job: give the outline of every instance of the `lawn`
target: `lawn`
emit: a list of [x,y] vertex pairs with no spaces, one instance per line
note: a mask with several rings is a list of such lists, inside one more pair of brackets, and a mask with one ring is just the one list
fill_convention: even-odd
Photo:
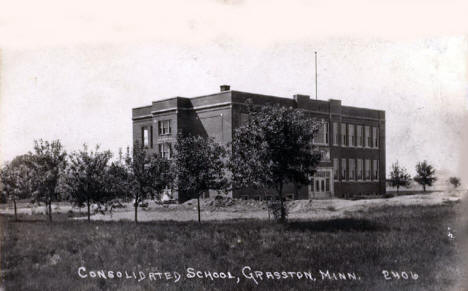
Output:
[[282,225],[262,220],[246,220],[212,221],[199,224],[195,222],[144,222],[137,225],[129,221],[91,222],[71,220],[65,215],[56,215],[53,223],[46,222],[44,216],[22,216],[20,222],[13,222],[10,216],[0,216],[1,233],[0,260],[2,287],[8,290],[272,290],[452,290],[461,276],[461,251],[457,246],[459,237],[449,238],[448,227],[454,228],[461,210],[459,202],[436,206],[394,206],[357,212],[349,217],[316,221],[292,221]]

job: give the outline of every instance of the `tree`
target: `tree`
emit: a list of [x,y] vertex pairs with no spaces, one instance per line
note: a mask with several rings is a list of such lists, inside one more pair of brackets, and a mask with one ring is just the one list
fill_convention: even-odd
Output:
[[[106,173],[105,182],[106,187],[106,191],[111,196],[115,198],[122,198],[128,201],[130,199],[132,190],[131,186],[130,175],[129,170],[126,163],[126,160],[120,149],[119,151],[119,156],[116,161],[112,161]],[[127,148],[127,157],[130,157],[128,151],[129,153],[129,148]]]
[[171,177],[170,170],[171,169],[169,160],[156,154],[150,154],[146,148],[141,146],[138,142],[135,142],[132,155],[127,154],[127,156],[125,160],[128,171],[129,187],[134,200],[135,218],[135,223],[138,223],[138,206],[148,197],[159,199],[162,190],[171,183],[170,178]]
[[433,184],[437,179],[435,176],[435,170],[432,165],[428,164],[427,161],[422,161],[424,162],[419,162],[416,166],[416,171],[417,175],[413,179],[418,183],[423,186],[423,192],[427,191],[426,190],[426,186],[432,186]]
[[88,151],[87,145],[84,145],[82,150],[72,153],[69,159],[69,164],[62,177],[63,177],[62,182],[71,200],[78,204],[80,207],[85,203],[87,207],[88,223],[90,220],[90,209],[91,203],[101,203],[110,198],[110,193],[106,191],[106,172],[108,169],[108,163],[112,155],[110,151],[99,152],[99,146],[96,146],[95,151]]
[[34,140],[34,152],[30,154],[31,158],[30,165],[33,171],[33,182],[35,191],[33,193],[33,202],[44,202],[48,213],[49,221],[52,221],[52,202],[57,200],[59,196],[59,178],[62,171],[66,168],[67,160],[66,161],[67,154],[59,140],[55,140],[51,142],[40,140]]
[[397,188],[397,193],[399,192],[399,188],[402,187],[407,187],[410,185],[411,181],[411,177],[407,172],[406,168],[399,166],[398,162],[392,164],[392,169],[390,173],[390,185]]
[[277,198],[280,202],[280,221],[286,221],[286,211],[284,203],[283,190],[284,184],[293,183],[297,185],[307,185],[311,176],[315,173],[316,168],[321,158],[319,151],[312,147],[312,142],[323,123],[306,115],[304,111],[296,109],[283,107],[279,105],[256,107],[248,104],[248,120],[245,124],[235,129],[233,134],[232,151],[230,166],[232,172],[234,188],[254,187],[261,188],[274,188],[277,194]]
[[449,182],[455,189],[459,187],[461,184],[460,178],[456,177],[450,177],[449,180]]
[[210,190],[221,190],[226,189],[227,185],[225,160],[226,156],[226,149],[212,139],[199,136],[185,135],[179,135],[175,147],[176,153],[175,164],[177,180],[177,184],[179,195],[184,195],[188,198],[197,198],[198,220],[201,223],[200,206],[200,195],[204,192]]
[[26,198],[31,195],[31,185],[32,173],[30,169],[27,164],[29,157],[28,155],[22,155],[17,157],[12,161],[4,165],[0,171],[0,178],[2,186],[1,189],[2,194],[9,200],[13,202],[14,207],[14,211],[15,221],[18,221],[17,212],[17,200]]

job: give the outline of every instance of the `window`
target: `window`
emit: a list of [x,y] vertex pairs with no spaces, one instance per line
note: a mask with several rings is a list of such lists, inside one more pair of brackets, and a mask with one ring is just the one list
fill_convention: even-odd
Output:
[[333,134],[334,138],[333,141],[333,145],[338,146],[339,144],[339,137],[338,124],[339,123],[335,122],[333,124]]
[[370,161],[371,160],[367,159],[365,161],[365,180],[370,180],[371,176]]
[[373,146],[374,148],[378,148],[379,147],[378,136],[378,128],[376,127],[371,128],[373,129],[373,138],[372,136],[373,142]]
[[355,180],[355,159],[349,159],[348,163],[349,167],[349,179],[351,180]]
[[353,124],[348,124],[348,134],[349,138],[348,143],[349,141],[349,146],[355,146],[356,144],[354,129],[355,128]]
[[143,127],[142,130],[142,139],[143,147],[148,147],[149,145],[149,129],[147,127]]
[[365,147],[370,147],[371,145],[370,126],[369,128],[369,126],[365,126]]
[[329,141],[329,137],[328,130],[329,130],[327,122],[323,122],[318,131],[313,139],[313,143],[316,144],[327,144],[328,146]]
[[342,180],[346,180],[347,178],[346,172],[347,174],[346,167],[346,159],[342,159],[341,172],[341,178]]
[[347,124],[343,123],[341,125],[341,142],[342,146],[346,146],[348,144],[347,135],[346,125]]
[[363,176],[363,160],[361,159],[357,159],[357,180],[362,180]]
[[162,121],[158,121],[158,127],[159,129],[158,134],[161,135],[167,135],[171,134],[171,120],[160,120]]
[[358,147],[362,147],[364,142],[363,141],[363,126],[361,125],[357,125],[357,145]]
[[379,180],[379,161],[377,160],[373,160],[373,179],[375,180]]
[[333,158],[333,163],[334,175],[334,179],[337,180],[339,179],[339,160],[335,158],[334,160]]
[[330,159],[330,150],[328,149],[324,149],[320,151],[321,157],[321,161],[329,161]]
[[159,144],[158,145],[158,152],[160,156],[166,158],[170,159],[172,156],[172,144],[168,143],[161,143]]

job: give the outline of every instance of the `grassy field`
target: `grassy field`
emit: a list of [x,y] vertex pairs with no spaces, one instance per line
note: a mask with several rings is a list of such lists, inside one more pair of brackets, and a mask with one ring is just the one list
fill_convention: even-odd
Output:
[[[48,223],[43,216],[23,216],[21,222],[14,223],[11,217],[0,216],[1,232],[0,252],[1,286],[7,290],[363,290],[451,290],[461,275],[460,263],[461,252],[457,247],[457,237],[450,239],[447,228],[455,225],[460,204],[450,204],[437,206],[399,206],[376,209],[356,213],[352,217],[319,221],[294,221],[281,225],[266,221],[252,220],[237,220],[225,222],[147,222],[136,225],[131,222],[98,222],[72,221],[65,215],[55,216],[56,222]],[[207,270],[214,276],[232,275],[233,279],[187,278],[187,267],[202,271],[201,278]],[[279,280],[273,272],[309,272],[315,280],[300,278],[295,274]],[[244,276],[241,270],[248,265],[252,271],[262,271],[262,280],[255,275],[257,283],[251,278],[250,271]],[[409,274],[409,279],[395,279],[389,272],[390,281],[383,276],[383,270],[399,272],[400,277]],[[91,278],[93,271],[104,271],[105,278]],[[158,272],[171,272],[169,280],[164,273],[159,277]],[[138,282],[140,270],[146,278]],[[109,271],[113,271],[114,278],[108,278]],[[410,272],[418,275],[417,280],[413,279]],[[176,283],[177,273],[182,276]],[[123,277],[115,278],[120,271]],[[265,272],[272,272],[268,279]],[[344,273],[346,280],[341,277],[339,273]],[[125,278],[125,270],[131,278]]]

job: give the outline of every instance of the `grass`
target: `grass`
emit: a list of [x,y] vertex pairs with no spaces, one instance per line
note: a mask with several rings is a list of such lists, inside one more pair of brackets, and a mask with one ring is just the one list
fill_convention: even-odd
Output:
[[[7,290],[448,290],[455,284],[460,272],[458,260],[462,256],[456,246],[456,240],[451,240],[447,235],[447,227],[455,223],[458,205],[450,205],[429,207],[389,207],[354,214],[351,218],[316,221],[294,221],[281,225],[265,221],[247,220],[202,223],[188,222],[156,222],[135,224],[131,222],[97,222],[71,221],[66,215],[54,216],[55,221],[50,224],[41,216],[21,217],[22,221],[15,223],[11,217],[0,217],[1,233],[0,261],[2,286]],[[180,273],[183,277],[177,283],[166,279],[156,281],[128,279],[81,279],[77,273],[79,266],[85,266],[87,270],[142,271],[146,273],[159,271]],[[318,279],[314,282],[295,279],[267,280],[259,281],[258,285],[242,276],[241,269],[249,265],[253,270],[270,271],[309,271]],[[188,267],[204,271],[231,272],[235,277],[240,276],[239,284],[234,280],[186,279],[186,271]],[[354,272],[361,280],[321,280],[318,269],[333,272]],[[418,280],[384,280],[382,270],[411,271],[419,275]]]

